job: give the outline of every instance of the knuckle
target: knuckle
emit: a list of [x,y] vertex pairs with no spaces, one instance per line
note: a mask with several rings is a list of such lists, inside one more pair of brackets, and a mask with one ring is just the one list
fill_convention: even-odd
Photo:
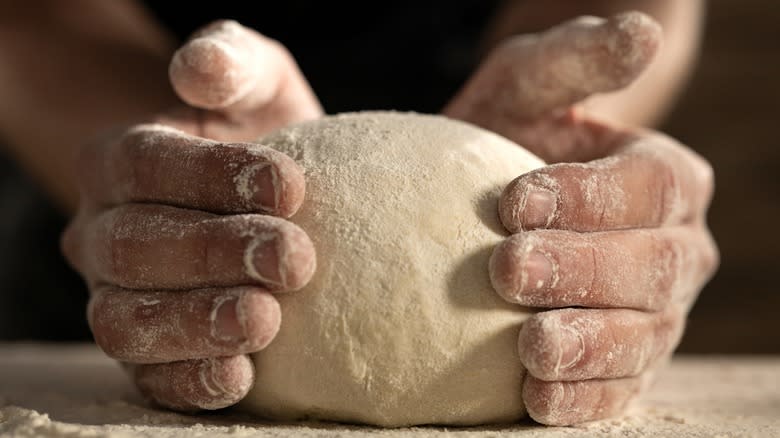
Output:
[[[687,216],[682,219],[690,220],[690,216],[700,213],[707,207],[714,191],[715,181],[715,172],[711,163],[695,151],[672,138],[657,132],[653,137],[657,145],[669,152],[669,158],[665,160],[668,175],[666,179],[674,183],[674,190],[667,193],[667,199],[673,200],[677,199],[678,203],[685,201],[689,203]],[[691,199],[683,199],[683,195]]]
[[132,251],[133,239],[126,236],[128,229],[125,223],[127,220],[125,212],[128,210],[124,207],[121,207],[110,212],[103,216],[103,232],[99,233],[100,239],[96,243],[99,247],[102,246],[102,250],[95,251],[95,255],[102,272],[104,278],[120,284],[125,285],[127,268],[132,266],[130,255]]
[[682,201],[682,184],[679,173],[679,163],[685,153],[684,147],[671,137],[658,132],[649,132],[640,137],[633,146],[634,158],[646,168],[644,175],[649,187],[647,200],[649,209],[653,214],[651,224],[656,225],[662,225],[677,220],[681,220],[683,215],[687,213]]
[[714,168],[710,162],[701,157],[697,156],[697,161],[698,163],[697,170],[694,174],[699,182],[699,185],[705,193],[710,194],[714,190],[715,180],[715,173]]
[[583,271],[588,273],[587,279],[583,283],[588,285],[586,291],[591,294],[595,294],[602,290],[602,285],[600,282],[602,278],[608,278],[609,275],[602,277],[603,271],[606,270],[604,259],[599,248],[594,245],[586,249],[586,251],[590,268]]
[[618,213],[624,209],[625,197],[621,187],[615,183],[613,163],[560,163],[551,165],[534,175],[533,185],[549,191],[554,195],[555,203],[549,222],[552,228],[580,231],[595,231],[609,228],[620,223]]
[[656,347],[657,355],[661,356],[673,350],[679,341],[684,327],[684,318],[681,312],[676,309],[672,309],[663,313],[658,316],[653,327],[653,337]]
[[159,134],[161,126],[153,123],[145,123],[131,126],[124,131],[116,141],[115,151],[117,152],[114,159],[131,159],[137,156],[141,151],[142,147],[149,144],[150,140],[154,140],[155,134]]
[[[219,278],[224,270],[224,264],[222,248],[224,244],[225,231],[221,229],[219,222],[205,220],[195,224],[190,233],[192,238],[189,248],[192,254],[191,259],[193,263],[193,269],[196,274],[192,276],[192,280],[200,279]],[[238,236],[228,234],[227,239],[233,239]],[[235,229],[234,233],[240,232]]]
[[662,224],[667,223],[675,219],[675,215],[680,207],[681,189],[680,182],[675,170],[670,163],[663,159],[657,159],[654,164],[653,174],[658,192],[657,198],[658,206],[657,210],[658,214],[656,224]]
[[705,238],[703,257],[703,261],[704,267],[707,277],[711,277],[717,269],[719,267],[721,258],[720,251],[712,235],[707,231]]
[[705,208],[711,198],[714,191],[715,183],[715,171],[711,163],[702,156],[693,150],[680,145],[680,149],[688,155],[691,169],[690,173],[693,179],[695,185],[694,189],[697,196],[703,199],[703,202],[700,202],[702,208]]
[[517,74],[519,66],[516,60],[529,52],[536,43],[534,38],[524,35],[518,35],[507,38],[501,42],[489,54],[488,61],[483,65],[488,66],[490,74],[494,80],[499,82],[500,86],[514,95],[523,92],[523,87],[527,85],[522,81],[523,75]]
[[120,182],[113,189],[118,193],[123,193],[127,199],[133,200],[138,197],[140,176],[139,175],[139,165],[142,161],[144,152],[144,145],[147,145],[151,139],[151,125],[139,125],[128,130],[118,141],[112,152],[109,155],[107,163],[115,175],[116,181]]
[[648,294],[649,301],[648,308],[652,310],[658,310],[666,306],[672,299],[675,288],[677,287],[683,275],[683,263],[684,259],[683,248],[679,243],[672,239],[658,237],[654,239],[654,253],[653,258],[656,264],[656,276],[652,285],[653,289],[652,293]]

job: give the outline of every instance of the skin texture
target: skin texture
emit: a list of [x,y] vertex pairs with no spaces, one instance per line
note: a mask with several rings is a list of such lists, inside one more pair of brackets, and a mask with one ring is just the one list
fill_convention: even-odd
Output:
[[[127,368],[143,393],[162,406],[180,410],[225,408],[241,400],[254,380],[254,369],[245,355],[263,349],[276,336],[281,319],[279,306],[271,293],[298,290],[308,282],[316,267],[314,247],[304,231],[284,219],[299,209],[305,192],[302,170],[286,155],[246,142],[280,126],[320,116],[321,108],[288,52],[279,44],[233,22],[221,21],[204,28],[174,54],[170,67],[170,79],[181,99],[198,106],[180,106],[152,118],[148,123],[113,132],[79,151],[79,164],[82,169],[80,209],[61,239],[65,255],[89,283],[92,294],[87,315],[97,344],[110,356],[130,364]],[[236,78],[227,72],[246,72]],[[215,93],[209,83],[221,84]]]
[[[284,220],[298,209],[305,193],[302,171],[289,158],[245,142],[289,123],[318,117],[322,110],[290,54],[278,43],[229,21],[207,26],[174,54],[172,40],[131,0],[106,3],[89,0],[65,9],[55,0],[0,2],[0,99],[17,104],[0,108],[0,131],[11,152],[67,212],[79,208],[61,242],[67,258],[88,282],[92,296],[87,314],[97,342],[109,355],[123,361],[141,391],[160,405],[180,410],[217,409],[240,401],[255,378],[246,354],[263,348],[275,335],[281,316],[273,295],[305,284],[317,262],[306,233]],[[492,35],[500,43],[443,112],[502,134],[554,164],[517,178],[505,191],[499,213],[506,228],[516,233],[495,250],[489,271],[498,294],[517,304],[546,308],[525,325],[518,340],[521,359],[531,372],[522,392],[532,417],[545,424],[571,424],[619,413],[651,380],[653,370],[664,363],[682,333],[685,314],[717,263],[717,253],[703,218],[712,192],[712,172],[705,160],[670,138],[630,126],[652,120],[668,103],[672,92],[658,93],[662,101],[644,98],[637,90],[678,89],[682,74],[641,76],[637,87],[628,87],[648,66],[659,50],[660,30],[652,21],[632,14],[603,23],[592,18],[571,22],[546,33],[503,40],[533,28],[511,21],[532,16],[538,31],[580,13],[613,13],[616,2],[507,2],[509,23],[494,23]],[[673,28],[665,47],[695,47],[695,26],[669,20],[681,6],[700,2],[637,1]],[[689,65],[690,53],[673,49],[668,65]],[[563,5],[586,5],[587,11],[573,11]],[[588,95],[617,90],[592,100]]]
[[[519,336],[518,354],[531,375],[524,384],[523,394],[530,416],[543,424],[564,425],[608,417],[622,411],[650,383],[653,370],[665,363],[680,340],[686,315],[699,292],[718,265],[718,253],[704,220],[713,190],[713,172],[707,161],[663,134],[602,121],[582,110],[579,103],[591,94],[621,89],[631,83],[651,62],[661,43],[660,27],[644,14],[626,13],[605,20],[581,17],[538,35],[517,37],[502,44],[489,55],[482,67],[445,110],[447,115],[467,120],[509,137],[553,164],[520,176],[503,191],[498,211],[504,226],[514,234],[495,249],[490,262],[490,278],[497,292],[509,302],[544,309],[524,324]],[[552,73],[546,71],[550,65],[561,66]]]
[[630,4],[613,0],[589,0],[585,1],[547,0],[543,2],[516,0],[507,0],[495,15],[484,38],[486,50],[517,34],[530,34],[542,32],[569,18],[587,15],[609,17],[630,9],[646,13],[662,24],[664,32],[663,50],[658,53],[654,60],[634,82],[632,86],[623,89],[619,92],[592,96],[580,104],[591,114],[597,114],[600,119],[633,126],[652,126],[660,121],[673,105],[676,97],[685,85],[695,60],[700,41],[704,18],[705,0],[690,0],[682,2],[671,0],[632,0]]

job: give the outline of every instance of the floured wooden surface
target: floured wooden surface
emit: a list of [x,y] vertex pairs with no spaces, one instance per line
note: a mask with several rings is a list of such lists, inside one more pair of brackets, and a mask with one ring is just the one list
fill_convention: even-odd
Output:
[[22,344],[0,344],[0,437],[171,437],[351,437],[371,434],[383,436],[530,437],[602,437],[673,436],[677,437],[746,436],[765,437],[780,436],[780,357],[677,357],[645,400],[624,417],[571,428],[549,428],[530,423],[511,426],[461,429],[449,428],[376,429],[335,424],[271,424],[225,412],[211,415],[185,416],[153,409],[146,405],[126,380],[120,369],[91,345],[62,346]]

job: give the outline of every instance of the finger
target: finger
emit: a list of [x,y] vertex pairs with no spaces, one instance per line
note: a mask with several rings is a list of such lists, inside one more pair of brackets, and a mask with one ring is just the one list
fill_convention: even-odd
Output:
[[510,183],[501,195],[498,211],[503,224],[511,232],[542,228],[551,228],[578,231],[595,231],[637,228],[690,223],[702,219],[711,198],[714,184],[712,168],[704,159],[667,137],[657,134],[642,134],[626,138],[614,155],[587,163],[563,163],[545,167],[525,174]]
[[130,365],[130,371],[137,386],[142,393],[160,406],[178,411],[215,410],[231,406],[243,399],[254,384],[254,366],[247,356],[224,357],[148,365]]
[[639,12],[626,12],[606,20],[594,17],[581,17],[555,27],[539,35],[524,35],[511,38],[493,51],[479,69],[443,112],[447,115],[473,123],[502,134],[507,127],[519,121],[535,119],[554,111],[564,109],[592,94],[620,89],[631,83],[652,61],[661,43],[661,28],[652,18]]
[[225,144],[190,136],[176,130],[159,125],[140,125],[130,130],[118,139],[85,148],[80,153],[80,168],[91,170],[82,175],[82,186],[88,195],[102,204],[114,205],[132,202],[157,203],[222,213],[259,212],[287,217],[295,213],[303,202],[305,187],[303,171],[292,159],[280,152],[255,144]]
[[158,363],[251,353],[261,350],[270,343],[278,331],[281,319],[279,304],[271,294],[259,288],[207,289],[188,291],[130,291],[108,286],[92,296],[88,309],[88,319],[97,345],[109,356],[118,360],[136,363]]
[[321,107],[290,54],[281,44],[235,22],[223,20],[215,22],[196,33],[186,44],[175,53],[170,64],[169,73],[174,89],[184,101],[195,107],[218,111],[214,114],[206,114],[199,135],[222,140],[249,140],[271,130],[292,122],[316,118],[322,113]]
[[98,215],[84,232],[84,257],[88,270],[97,281],[132,289],[190,289],[204,287],[225,287],[257,283],[272,291],[298,290],[306,284],[314,273],[316,263],[313,244],[304,231],[292,223],[282,219],[260,215],[220,216],[202,212],[148,204],[129,204]]
[[592,233],[582,233],[554,230],[539,230],[512,235],[495,248],[489,263],[490,278],[495,290],[508,301],[531,307],[555,308],[577,306],[607,308],[630,308],[642,310],[659,311],[672,303],[683,304],[691,302],[702,285],[711,277],[717,265],[717,250],[709,233],[702,227],[691,226]]
[[554,426],[566,426],[613,417],[624,412],[631,402],[637,399],[647,385],[644,376],[624,379],[594,380],[571,382],[546,382],[528,375],[523,384],[523,397],[529,416],[539,423]]
[[679,342],[684,326],[684,312],[675,307],[661,313],[648,313],[625,309],[563,309],[537,313],[523,324],[518,341],[520,359],[530,375],[545,381],[569,381],[628,377],[637,376],[651,365],[669,355]]

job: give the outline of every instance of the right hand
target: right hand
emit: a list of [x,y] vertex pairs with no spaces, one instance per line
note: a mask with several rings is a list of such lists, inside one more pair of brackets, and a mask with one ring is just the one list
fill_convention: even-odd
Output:
[[[690,149],[666,136],[641,128],[601,119],[605,113],[583,111],[583,100],[594,93],[617,91],[611,113],[619,113],[625,102],[625,89],[648,67],[661,43],[661,27],[646,15],[628,11],[606,20],[588,16],[568,21],[541,34],[516,36],[497,48],[447,110],[447,114],[480,125],[525,146],[550,164],[522,175],[509,184],[499,200],[499,217],[512,236],[496,247],[489,266],[493,288],[509,302],[542,310],[523,323],[518,340],[519,358],[528,372],[521,389],[528,413],[535,421],[550,425],[570,425],[618,415],[649,386],[658,369],[666,365],[683,332],[686,316],[702,287],[716,270],[719,254],[706,224],[706,213],[714,186],[711,166]],[[646,101],[628,100],[634,114],[657,112]]]
[[298,290],[310,280],[315,268],[315,249],[305,232],[286,220],[298,210],[304,198],[304,174],[292,159],[279,152],[248,142],[287,124],[322,116],[321,107],[288,51],[279,43],[230,21],[220,21],[199,30],[173,57],[169,76],[178,95],[187,103],[163,115],[149,116],[149,124],[132,126],[82,149],[78,160],[81,195],[79,211],[62,236],[63,251],[71,264],[83,275],[91,292],[87,315],[96,342],[107,355],[125,363],[140,391],[160,405],[177,410],[219,409],[236,403],[246,395],[254,381],[254,368],[247,354],[264,349],[277,334],[281,318],[279,304],[271,293]]

